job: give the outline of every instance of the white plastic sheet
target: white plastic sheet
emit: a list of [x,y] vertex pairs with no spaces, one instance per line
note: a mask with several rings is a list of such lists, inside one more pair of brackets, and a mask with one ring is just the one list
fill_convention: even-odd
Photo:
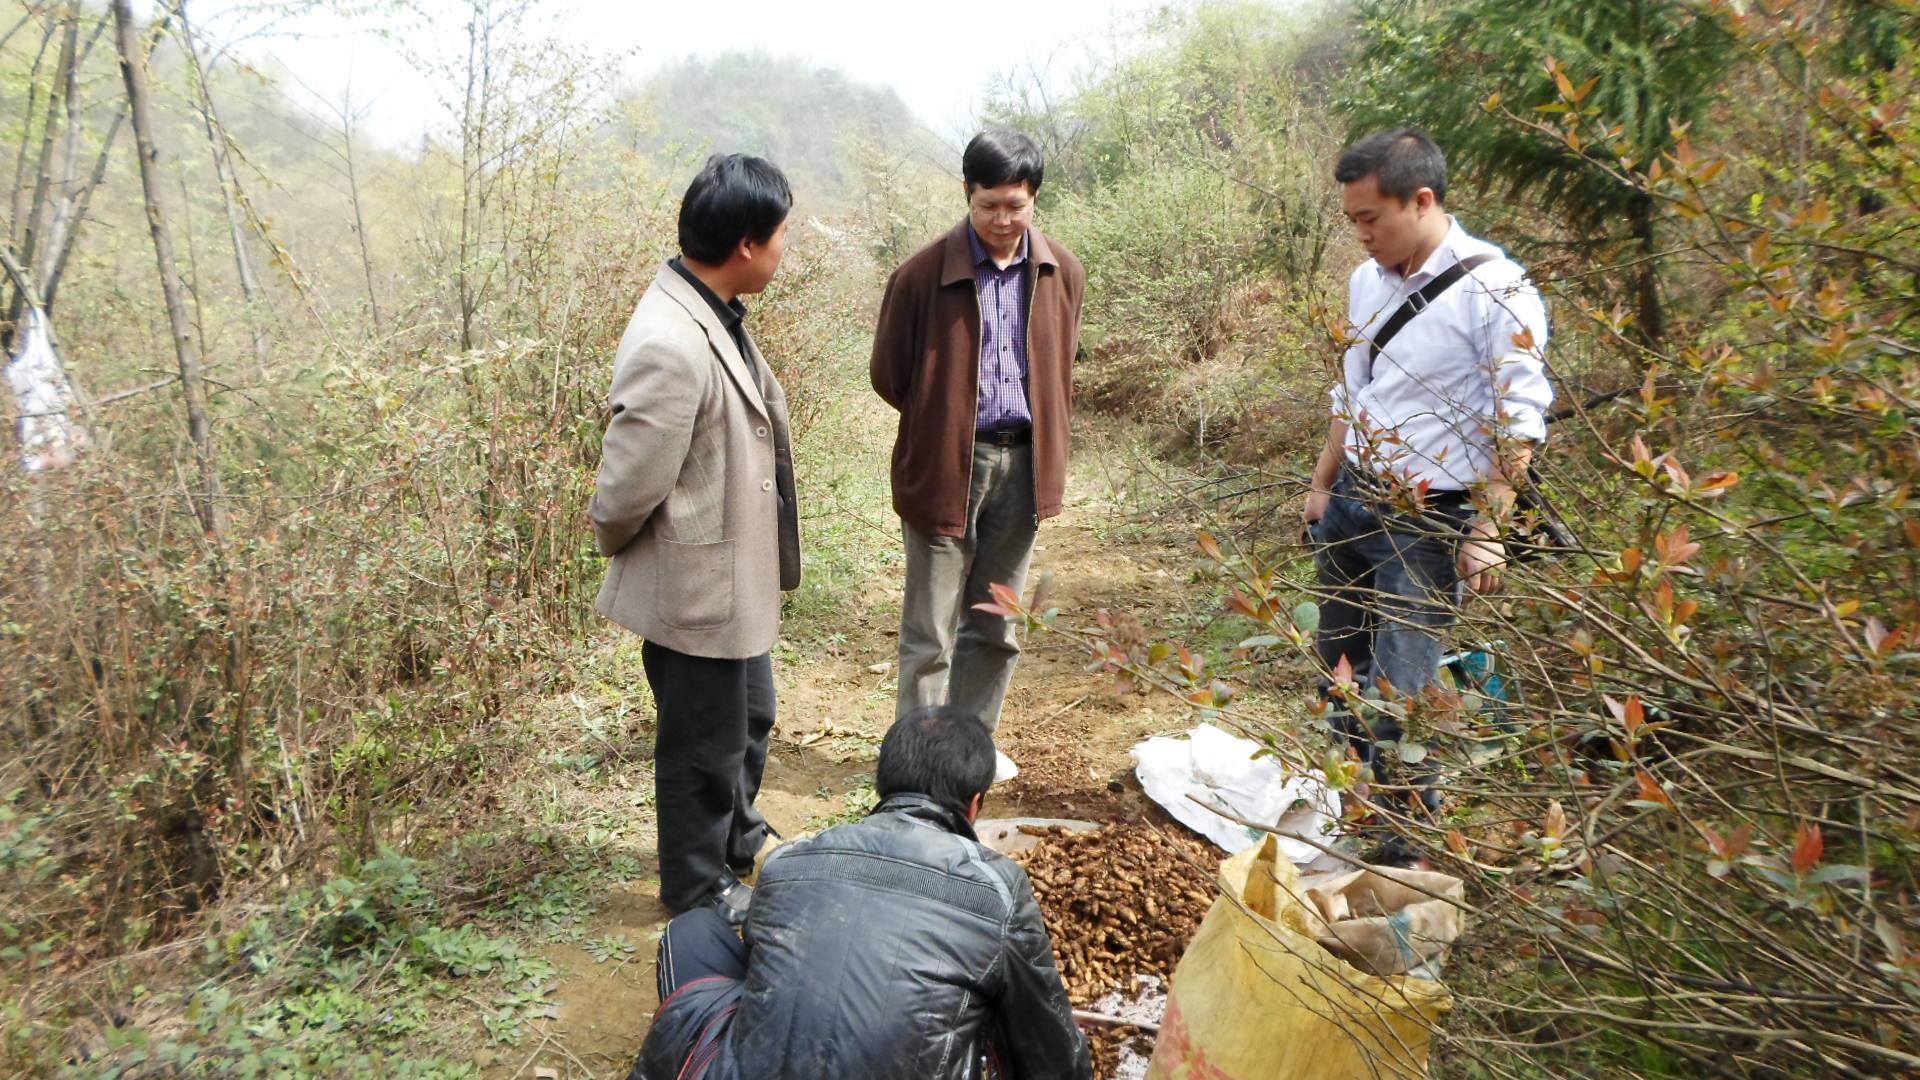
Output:
[[1273,756],[1256,757],[1260,744],[1205,723],[1181,735],[1150,738],[1130,751],[1144,792],[1174,817],[1232,855],[1261,840],[1265,832],[1239,824],[1207,808],[1217,808],[1242,820],[1275,826],[1282,853],[1295,864],[1311,864],[1324,853],[1295,837],[1307,836],[1325,845],[1332,841],[1331,829],[1341,813],[1340,798],[1319,772],[1291,773]]
[[86,432],[70,415],[76,401],[70,382],[54,348],[43,311],[34,308],[19,338],[19,349],[7,365],[6,373],[20,419],[18,433],[26,471],[54,471],[71,464],[87,440]]

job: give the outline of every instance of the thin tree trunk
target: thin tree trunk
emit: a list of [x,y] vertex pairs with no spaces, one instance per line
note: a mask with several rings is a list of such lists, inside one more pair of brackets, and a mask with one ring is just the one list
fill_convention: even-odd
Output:
[[[27,181],[27,166],[33,156],[29,153],[34,120],[39,111],[39,80],[46,53],[60,28],[60,23],[55,20],[49,22],[29,78],[29,97],[16,152],[15,175],[7,242],[10,255],[32,241],[34,226],[28,223],[41,216],[41,203],[30,196],[29,191],[38,191],[39,200],[44,201],[45,191],[40,179],[44,176],[46,148],[44,144],[51,140],[51,129],[42,138],[41,169],[36,172],[36,182],[30,186]],[[0,326],[0,342],[4,342],[6,352],[10,354],[17,345],[21,319],[26,309],[25,290],[16,282],[4,311],[4,324]],[[50,99],[46,120],[51,126],[57,113],[56,103]],[[30,253],[17,262],[30,275],[33,263]],[[53,93],[57,94],[61,79],[56,72]]]
[[238,278],[241,286],[257,373],[264,378],[267,364],[267,348],[259,310],[261,287],[246,246],[243,220],[232,191],[238,179],[231,175],[229,153],[224,126],[220,122],[205,69],[182,2],[179,8],[182,30],[199,97],[198,104],[209,145],[224,206]]
[[[40,302],[43,310],[52,311],[67,262],[75,247],[93,195],[103,184],[114,146],[127,114],[127,104],[123,98],[117,106],[90,174],[84,185],[75,190],[73,170],[78,160],[78,136],[80,129],[74,80],[111,21],[103,15],[70,72],[66,93],[65,174],[62,185],[62,193],[36,265],[31,268],[41,295]],[[168,23],[168,18],[162,18],[153,28],[142,55],[150,55],[153,45]]]
[[80,115],[76,102],[76,75],[108,21],[103,18],[98,22],[86,48],[67,69],[63,97],[64,126],[60,162],[59,197],[54,201],[51,218],[46,224],[42,239],[36,245],[36,260],[31,267],[35,282],[43,286],[68,228],[78,195],[76,170],[79,154]]
[[471,257],[470,246],[474,229],[472,190],[477,159],[474,117],[475,112],[481,13],[477,6],[471,12],[471,21],[468,27],[469,47],[462,117],[462,198],[459,240],[456,255],[456,279],[462,351],[470,351],[473,343],[469,263]]
[[1643,343],[1648,349],[1657,351],[1664,337],[1664,314],[1659,294],[1660,262],[1657,256],[1653,198],[1643,195],[1635,199],[1631,213],[1635,237],[1639,240],[1643,259],[1637,273],[1636,296],[1637,315]]
[[[37,264],[36,248],[44,242],[48,205],[51,199],[59,140],[60,121],[65,111],[64,105],[73,81],[73,71],[78,43],[79,19],[75,16],[67,19],[48,100],[27,228],[21,247],[20,262],[29,269]],[[17,300],[12,316],[16,318],[20,305]]]
[[11,218],[9,224],[10,247],[17,249],[22,240],[22,230],[30,210],[27,204],[28,188],[26,181],[26,166],[31,157],[29,149],[34,117],[38,110],[39,80],[46,52],[58,30],[58,22],[49,22],[29,77],[28,100],[16,154]]
[[468,52],[462,115],[462,199],[458,261],[456,269],[462,348],[470,352],[474,345],[474,324],[480,299],[472,278],[473,264],[479,251],[486,207],[485,166],[485,138],[489,117],[492,65],[491,39],[495,24],[492,0],[471,0],[469,7]]
[[190,301],[197,345],[203,357],[208,351],[206,319],[205,310],[198,277],[198,263],[191,195],[184,176],[177,178],[181,197],[181,223],[187,259],[187,270],[184,281]]
[[350,83],[341,112],[344,159],[354,220],[354,228],[360,251],[370,313],[377,336],[385,337],[385,330],[378,302],[374,267],[359,188],[354,143],[354,117]]
[[51,241],[53,253],[43,289],[43,300],[48,309],[52,308],[69,258],[76,245],[80,226],[85,220],[93,194],[103,183],[113,147],[128,114],[124,102],[113,117],[88,182],[72,201],[71,207],[63,216]]
[[206,408],[201,357],[177,276],[172,239],[162,204],[162,186],[145,75],[129,0],[112,0],[121,68],[126,86],[139,161],[146,213],[154,245],[161,286],[175,348],[184,402],[200,475],[201,490],[194,499],[196,514],[204,531],[217,537],[225,533],[225,514],[215,460],[211,425]]

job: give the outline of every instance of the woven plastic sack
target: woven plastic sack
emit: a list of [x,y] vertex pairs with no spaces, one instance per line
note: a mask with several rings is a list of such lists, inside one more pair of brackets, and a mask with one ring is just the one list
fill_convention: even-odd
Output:
[[1404,976],[1382,977],[1364,974],[1320,945],[1314,938],[1315,924],[1302,903],[1298,872],[1271,837],[1221,864],[1221,891],[1175,971],[1168,1006],[1148,1072],[1148,1080],[1345,1080],[1425,1077],[1432,1026],[1451,1005],[1450,993],[1438,982]]

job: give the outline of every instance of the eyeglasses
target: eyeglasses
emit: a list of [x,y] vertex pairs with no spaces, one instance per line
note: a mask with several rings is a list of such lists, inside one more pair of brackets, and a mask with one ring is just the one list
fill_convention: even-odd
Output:
[[1006,219],[1011,220],[1024,217],[1032,213],[1035,204],[1029,202],[1024,204],[1016,205],[1002,204],[989,206],[970,202],[971,211],[990,220]]

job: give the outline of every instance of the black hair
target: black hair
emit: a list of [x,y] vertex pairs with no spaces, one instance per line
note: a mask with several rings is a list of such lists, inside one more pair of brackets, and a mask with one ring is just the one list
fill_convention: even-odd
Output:
[[1447,167],[1444,153],[1427,134],[1417,128],[1405,127],[1396,130],[1374,134],[1357,141],[1342,152],[1335,166],[1334,179],[1341,184],[1357,182],[1371,175],[1375,177],[1382,193],[1406,203],[1423,187],[1433,190],[1436,203],[1444,203],[1447,187]]
[[1042,152],[1029,136],[1009,129],[989,129],[976,134],[963,151],[962,172],[969,194],[977,187],[993,188],[1016,182],[1026,182],[1032,193],[1038,194],[1044,175],[1044,160]]
[[725,264],[743,240],[765,243],[787,217],[793,201],[790,185],[780,169],[764,159],[743,154],[711,155],[687,188],[679,211],[678,232],[681,254],[708,265]]
[[995,774],[996,760],[992,737],[976,715],[947,706],[921,708],[893,725],[881,743],[875,781],[876,793],[883,799],[899,794],[920,794],[959,811],[990,788]]

